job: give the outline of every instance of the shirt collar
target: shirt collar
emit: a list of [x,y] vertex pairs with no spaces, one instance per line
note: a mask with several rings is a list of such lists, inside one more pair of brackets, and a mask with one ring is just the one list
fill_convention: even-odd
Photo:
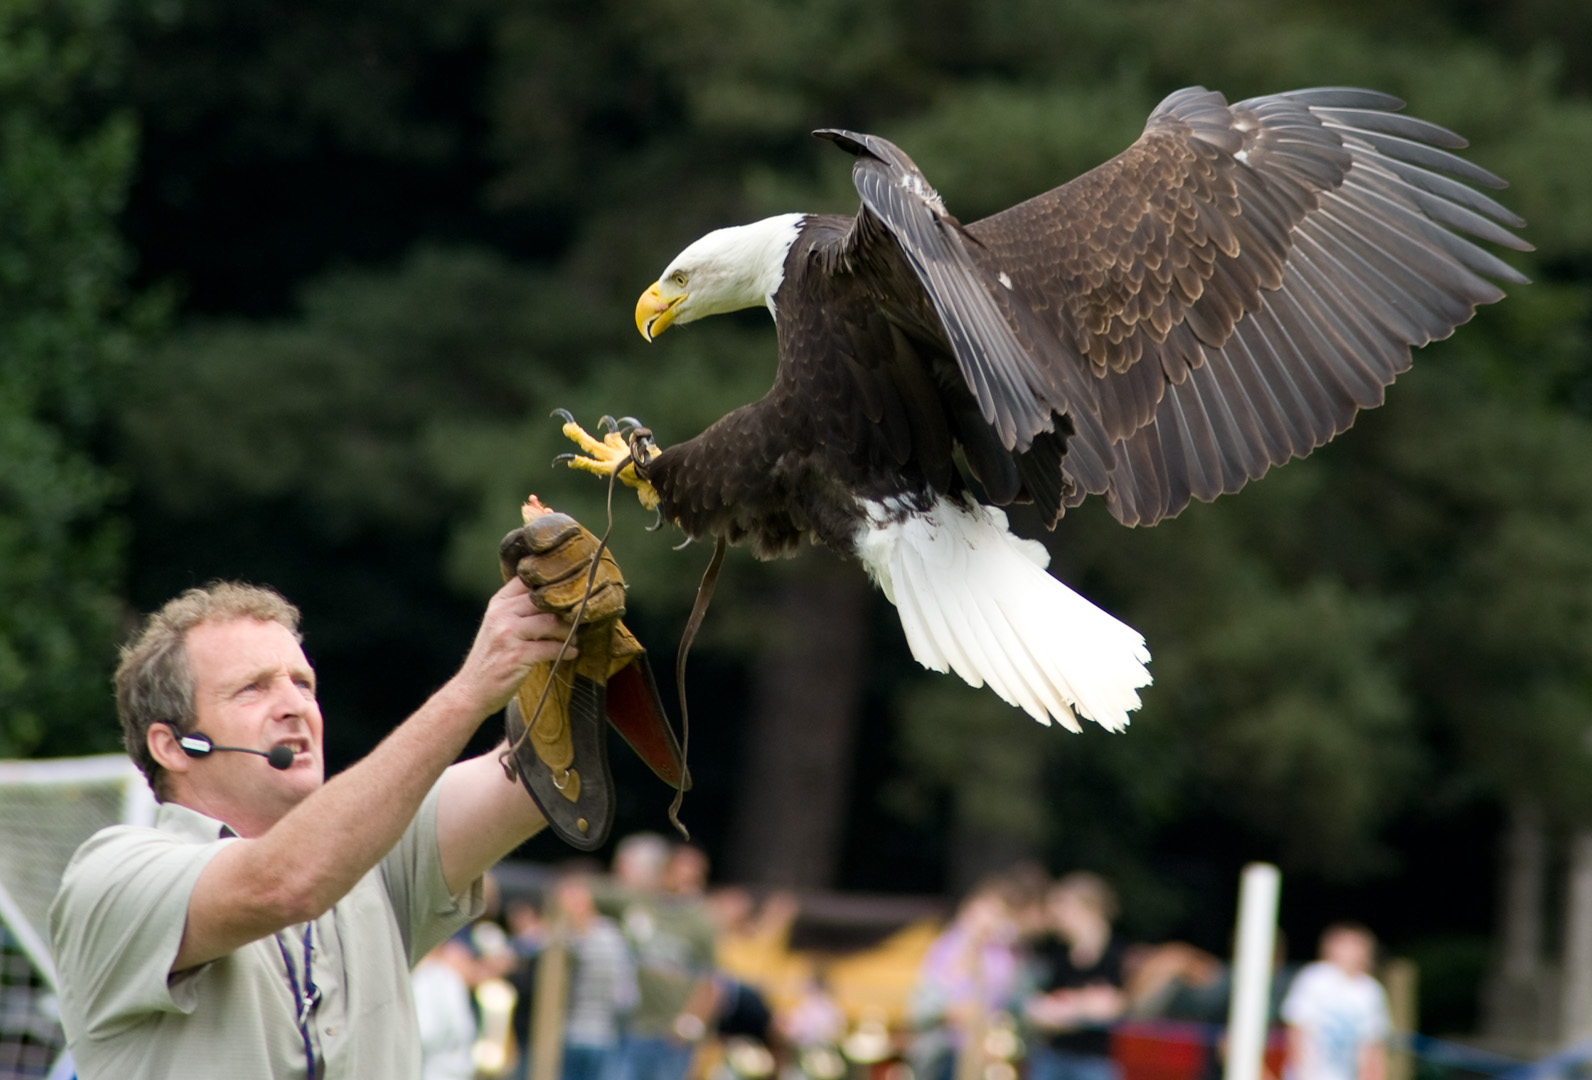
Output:
[[158,806],[154,822],[155,828],[194,842],[206,842],[233,837],[237,835],[231,828],[220,821],[178,803],[167,801]]

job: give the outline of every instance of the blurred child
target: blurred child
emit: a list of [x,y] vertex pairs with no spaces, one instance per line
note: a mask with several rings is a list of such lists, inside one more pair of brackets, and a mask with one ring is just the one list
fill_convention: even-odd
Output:
[[1391,1029],[1386,994],[1371,973],[1376,948],[1375,937],[1363,925],[1337,922],[1322,933],[1319,960],[1301,969],[1283,1002],[1281,1013],[1290,1033],[1286,1080],[1384,1080],[1386,1073],[1386,1039]]

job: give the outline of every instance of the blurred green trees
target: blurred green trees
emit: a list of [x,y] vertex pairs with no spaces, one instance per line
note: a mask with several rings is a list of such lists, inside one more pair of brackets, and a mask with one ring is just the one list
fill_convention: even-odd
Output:
[[125,585],[125,526],[115,507],[126,478],[106,460],[105,444],[139,324],[149,324],[156,314],[153,304],[134,305],[125,285],[130,256],[116,228],[136,154],[136,117],[113,104],[126,41],[115,4],[93,0],[60,2],[12,0],[0,6],[0,757],[110,749],[117,741],[106,678],[114,658]]
[[[909,151],[964,221],[991,212],[1088,169],[1128,145],[1161,95],[1196,82],[1238,97],[1326,82],[1385,88],[1473,140],[1472,158],[1504,175],[1539,253],[1521,264],[1535,281],[1436,346],[1343,439],[1239,493],[1150,530],[1127,531],[1086,505],[1049,537],[1056,573],[1145,632],[1157,680],[1127,735],[1044,731],[991,696],[915,670],[883,600],[860,604],[844,629],[870,659],[850,688],[851,712],[767,767],[746,743],[793,636],[841,633],[788,599],[831,571],[822,556],[769,567],[732,556],[692,676],[698,834],[729,852],[738,785],[766,790],[771,767],[806,776],[807,805],[757,811],[776,850],[819,804],[847,811],[827,873],[850,886],[935,888],[1020,853],[1102,867],[1131,885],[1129,908],[1141,932],[1225,934],[1227,896],[1210,867],[1266,856],[1325,888],[1401,880],[1427,856],[1405,841],[1493,820],[1499,803],[1530,796],[1560,821],[1584,823],[1592,711],[1592,351],[1588,342],[1592,247],[1592,38],[1577,4],[1314,1],[1282,9],[1261,0],[997,0],[987,3],[607,2],[277,3],[270,18],[218,0],[163,0],[120,8],[12,5],[18,11],[96,11],[95,48],[126,48],[127,65],[92,68],[144,128],[146,147],[123,221],[140,260],[135,279],[186,297],[176,332],[145,352],[115,402],[101,395],[125,334],[110,216],[131,145],[129,122],[37,111],[13,75],[26,33],[4,27],[7,116],[29,114],[51,151],[6,156],[97,178],[95,215],[48,227],[51,244],[100,243],[97,284],[77,313],[78,359],[19,364],[44,382],[20,411],[50,444],[42,459],[89,479],[32,483],[65,505],[33,518],[72,537],[4,593],[55,599],[57,624],[99,642],[112,598],[145,609],[189,582],[223,574],[270,580],[301,602],[345,761],[451,670],[496,570],[492,549],[530,490],[598,526],[606,519],[601,484],[547,467],[561,446],[550,408],[642,417],[667,445],[763,391],[774,369],[773,332],[757,312],[686,329],[644,347],[629,323],[634,297],[678,249],[707,229],[777,211],[854,209],[848,160],[805,133],[830,124],[880,132]],[[664,679],[706,552],[673,550],[626,493],[616,501],[613,541],[632,578],[634,604]],[[101,681],[0,655],[0,695],[10,669],[29,671],[41,704]],[[626,787],[621,826],[661,825],[664,798],[644,782]],[[1471,930],[1488,901],[1470,868],[1471,901],[1445,910]],[[7,735],[26,750],[25,709],[4,709]],[[36,179],[38,207],[77,188]],[[117,537],[130,525],[132,562],[119,579]],[[126,477],[126,501],[107,505],[112,475]],[[31,270],[0,289],[45,288]],[[18,219],[0,221],[8,260]]]

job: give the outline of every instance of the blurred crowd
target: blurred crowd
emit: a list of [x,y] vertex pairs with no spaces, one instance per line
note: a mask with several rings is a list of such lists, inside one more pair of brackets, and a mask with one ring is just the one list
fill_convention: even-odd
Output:
[[[978,884],[945,923],[906,929],[867,957],[825,961],[790,949],[799,904],[790,894],[709,887],[709,861],[698,848],[642,833],[619,842],[610,868],[579,861],[560,869],[535,896],[489,897],[488,915],[429,954],[414,972],[428,1080],[504,1077],[570,1080],[858,1080],[1124,1080],[1124,1031],[1147,1022],[1176,1022],[1199,1054],[1179,1067],[1185,1080],[1212,1080],[1221,1072],[1221,1031],[1228,1009],[1228,968],[1218,957],[1183,943],[1129,944],[1116,930],[1117,896],[1108,882],[1092,872],[1073,872],[1053,881],[1037,866],[1021,865]],[[1294,1080],[1384,1080],[1388,1007],[1371,970],[1376,943],[1364,927],[1340,923],[1323,934],[1321,959],[1297,971],[1278,961],[1271,1018],[1288,1029],[1270,1070]],[[859,975],[872,992],[856,993]]]

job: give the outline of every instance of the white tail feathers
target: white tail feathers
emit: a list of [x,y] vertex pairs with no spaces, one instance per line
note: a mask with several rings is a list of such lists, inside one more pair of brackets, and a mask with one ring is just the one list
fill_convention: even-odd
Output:
[[1052,718],[1074,731],[1080,730],[1074,712],[1114,731],[1128,726],[1128,712],[1141,704],[1136,688],[1150,684],[1149,654],[1141,635],[1068,588],[1045,571],[1049,555],[1040,543],[1013,536],[1000,509],[938,500],[929,512],[902,514],[880,504],[866,504],[871,520],[857,534],[857,552],[868,572],[897,607],[912,654],[923,666],[939,672],[954,671],[975,688],[987,683],[999,696],[1047,725]]

